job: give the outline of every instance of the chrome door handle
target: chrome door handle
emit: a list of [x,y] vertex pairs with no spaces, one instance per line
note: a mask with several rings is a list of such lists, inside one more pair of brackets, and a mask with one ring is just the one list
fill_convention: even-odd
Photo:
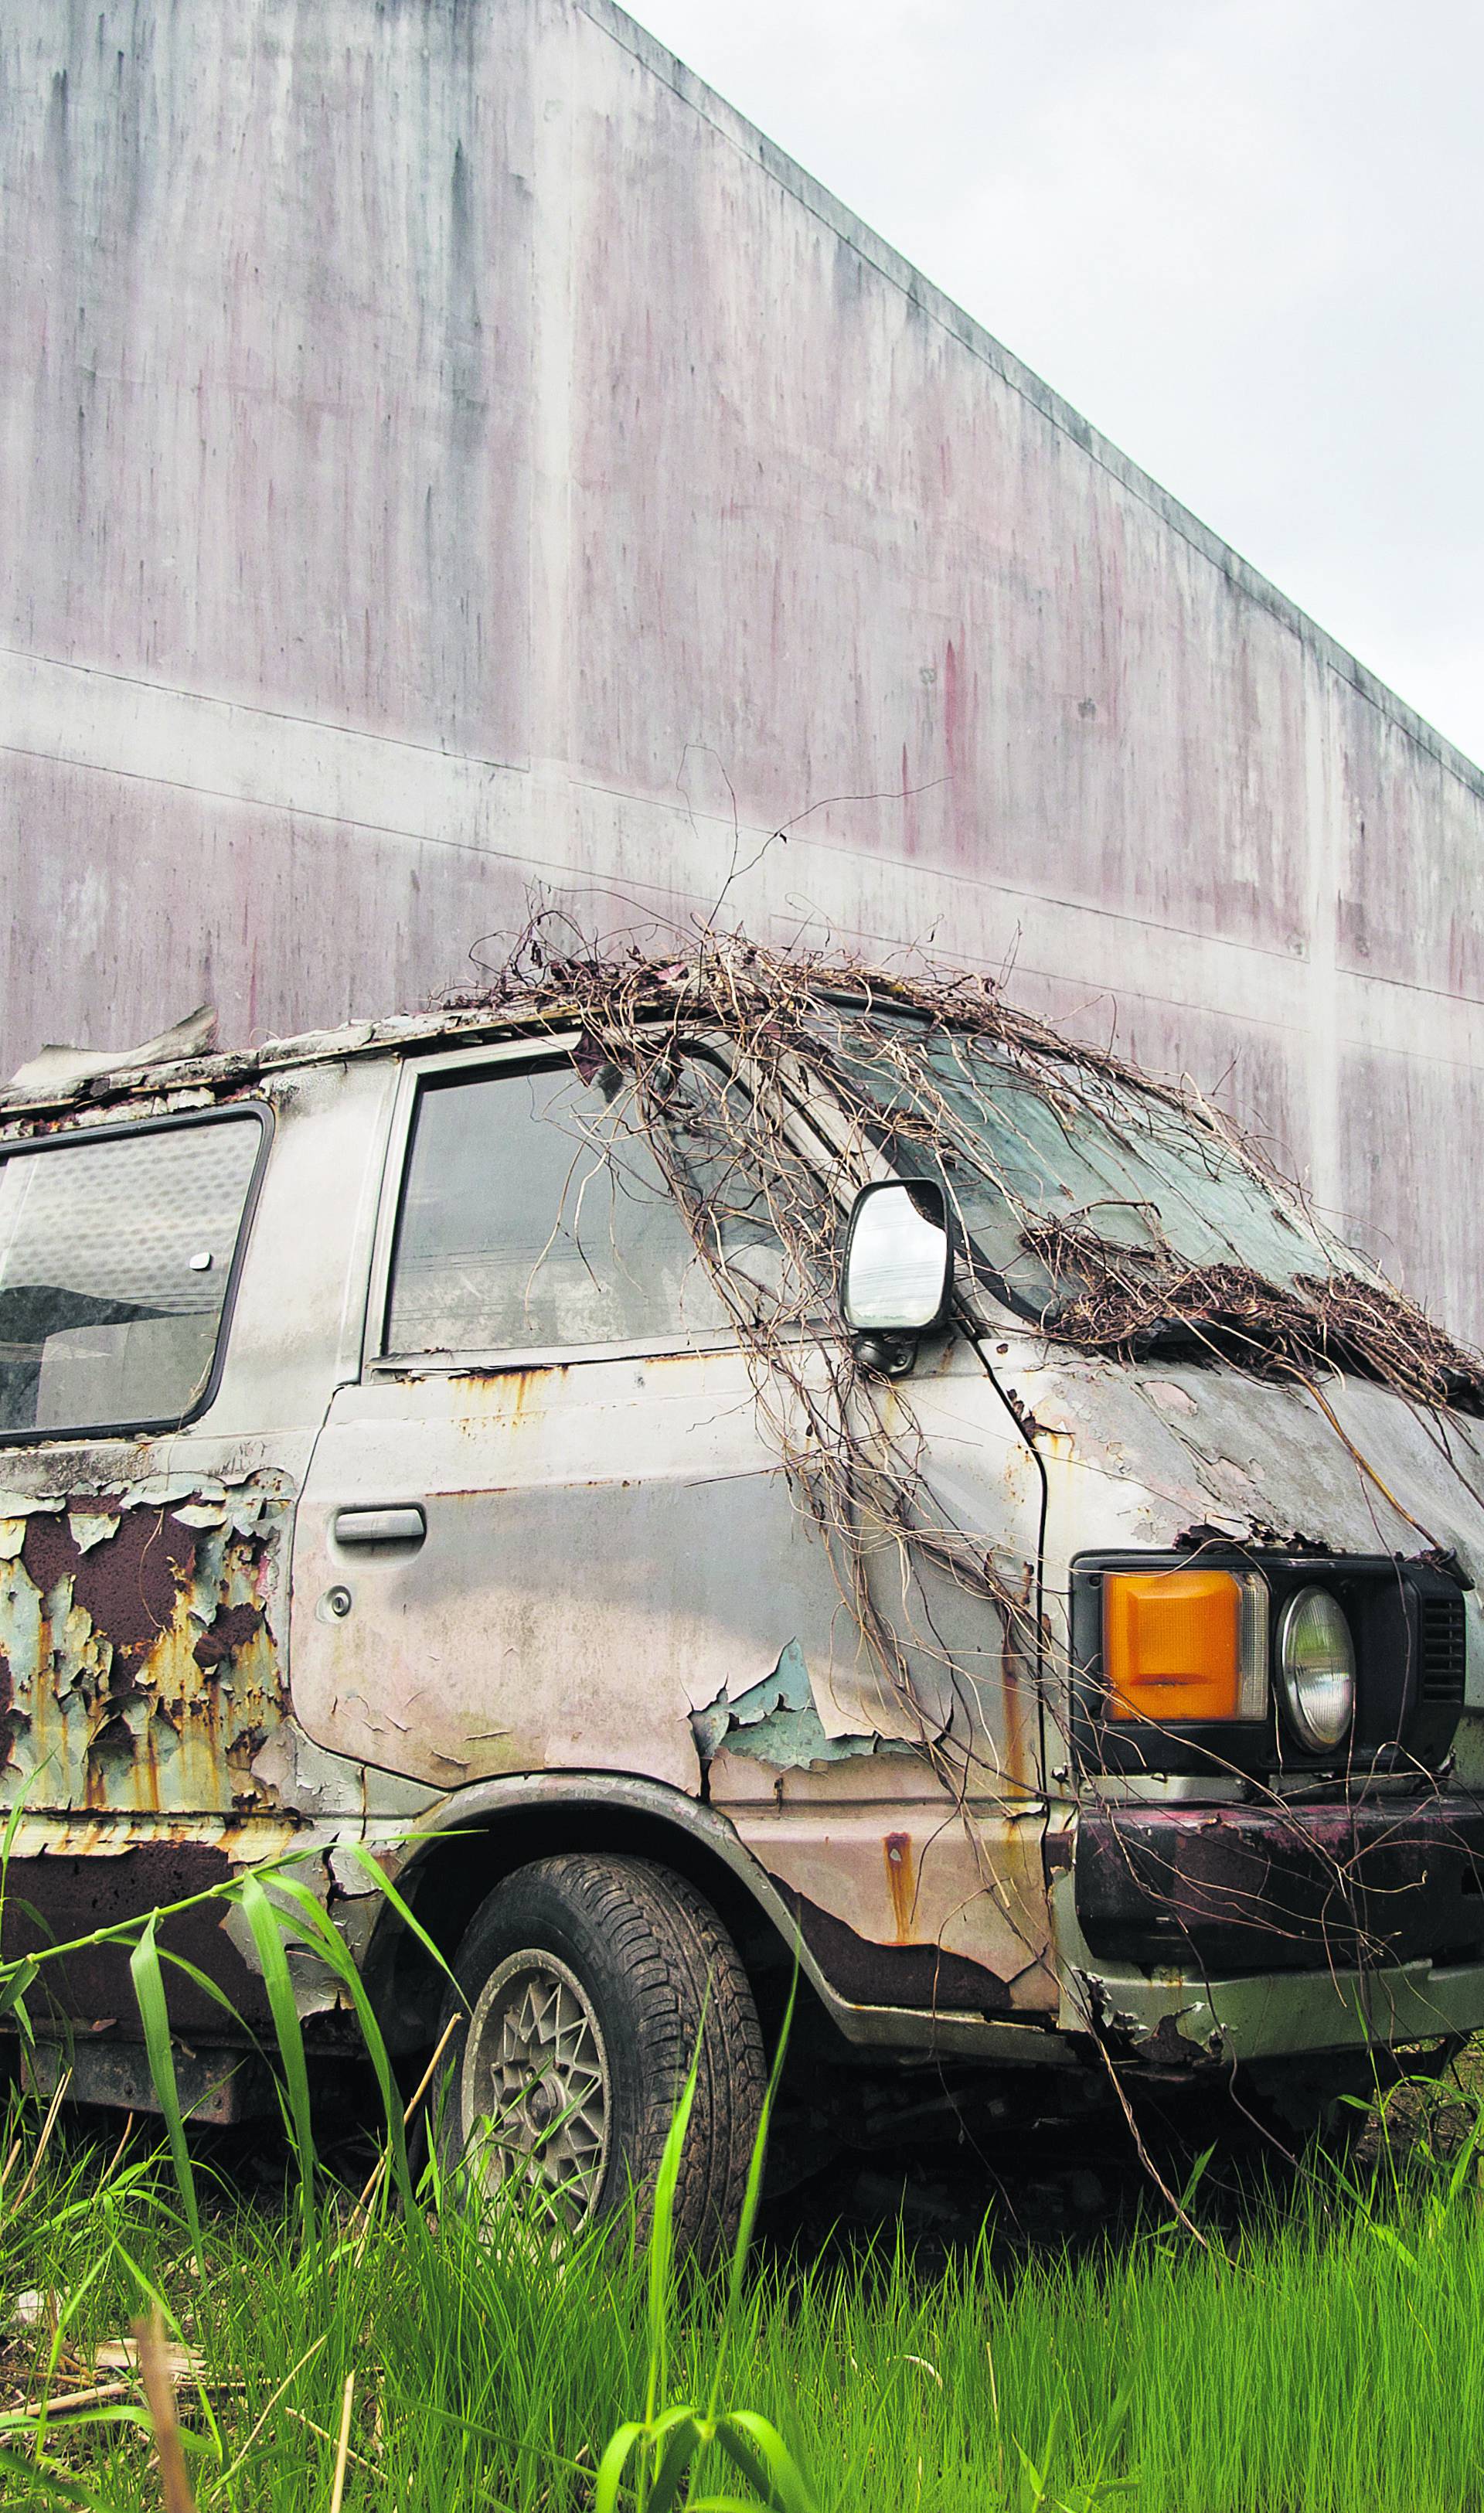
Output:
[[335,1512],[332,1531],[336,1542],[344,1545],[395,1544],[409,1546],[420,1545],[425,1539],[426,1524],[423,1510],[419,1504],[381,1507],[345,1507]]

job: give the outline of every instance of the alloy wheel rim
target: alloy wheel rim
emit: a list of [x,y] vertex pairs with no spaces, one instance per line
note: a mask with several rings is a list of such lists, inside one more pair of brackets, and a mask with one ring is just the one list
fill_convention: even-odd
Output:
[[609,2150],[610,2081],[606,2047],[593,2006],[576,1973],[546,1949],[526,1949],[505,1958],[484,1985],[470,2018],[461,2075],[461,2125],[464,2157],[492,2191],[517,2179],[566,2232],[575,2232],[593,2213],[602,2187]]

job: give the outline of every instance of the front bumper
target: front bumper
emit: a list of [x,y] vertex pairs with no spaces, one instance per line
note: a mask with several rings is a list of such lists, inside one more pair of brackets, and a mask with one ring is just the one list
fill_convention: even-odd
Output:
[[1484,1812],[1465,1802],[1437,1799],[1279,1809],[1118,1807],[1081,1813],[1072,1873],[1060,1880],[1064,1966],[1062,2026],[1094,2024],[1126,2058],[1152,2066],[1186,2066],[1429,2042],[1484,2028]]
[[1119,1964],[1226,1973],[1359,1970],[1424,1960],[1442,1969],[1484,1961],[1484,1810],[1465,1799],[1435,1797],[1255,1807],[1109,1807],[1080,1814],[1073,1869],[1077,1921],[1088,1947]]
[[1115,2056],[1152,2070],[1180,2069],[1429,2043],[1484,2029],[1484,1963],[1449,1968],[1420,1962],[1380,1971],[1223,1978],[1160,1978],[1098,1968],[1071,1982],[1062,2020],[1063,2031],[1095,2022]]

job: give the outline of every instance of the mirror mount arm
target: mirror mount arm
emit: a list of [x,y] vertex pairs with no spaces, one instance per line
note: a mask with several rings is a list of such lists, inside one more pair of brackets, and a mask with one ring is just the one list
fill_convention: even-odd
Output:
[[852,1348],[858,1368],[868,1375],[896,1378],[909,1375],[915,1363],[919,1339],[916,1334],[864,1330],[852,1335]]

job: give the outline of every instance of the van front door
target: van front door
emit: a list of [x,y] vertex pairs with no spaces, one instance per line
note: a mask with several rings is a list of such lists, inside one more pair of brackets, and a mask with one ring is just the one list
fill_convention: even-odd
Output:
[[319,1743],[447,1791],[497,1775],[564,1768],[639,1773],[695,1793],[702,1783],[692,1712],[768,1677],[791,1650],[815,1669],[829,1664],[834,1584],[757,1422],[750,1371],[654,1155],[626,1115],[623,1077],[528,1049],[433,1056],[406,1067],[372,1279],[363,1374],[336,1394],[312,1459],[296,1530],[292,1667],[295,1711]]

